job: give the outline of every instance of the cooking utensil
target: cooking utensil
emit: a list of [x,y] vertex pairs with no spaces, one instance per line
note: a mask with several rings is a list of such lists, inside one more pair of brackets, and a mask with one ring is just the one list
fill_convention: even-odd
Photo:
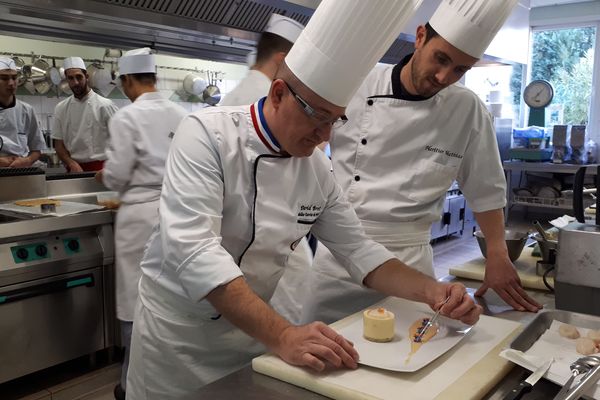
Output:
[[87,66],[87,70],[89,78],[90,87],[101,90],[105,88],[111,84],[112,80],[111,72],[100,63],[95,62]]
[[208,81],[208,86],[204,90],[202,94],[203,101],[207,104],[214,106],[219,103],[221,98],[220,89],[216,85],[216,81],[215,76],[212,72],[208,71],[207,73]]
[[539,367],[526,379],[522,381],[507,394],[504,398],[504,400],[517,400],[521,399],[523,395],[530,392],[535,384],[543,377],[550,367],[553,362],[553,359],[550,359]]
[[51,66],[45,60],[41,59],[37,59],[33,64],[30,69],[31,73],[31,77],[30,79],[34,86],[36,92],[42,94],[46,94],[51,88],[52,84],[50,80],[49,70]]
[[[596,356],[587,356],[580,358],[571,364],[571,376],[563,386],[563,387],[555,397],[554,399],[569,400],[577,400],[583,392],[597,381],[600,368],[600,358]],[[576,387],[571,387],[576,378],[581,374],[585,374]]]
[[25,62],[19,57],[12,57],[13,61],[14,61],[17,68],[17,84],[18,86],[22,86],[26,81],[28,77],[23,73],[23,67],[25,66]]
[[[514,262],[519,258],[527,240],[528,234],[524,232],[509,230],[508,228],[505,232],[505,239],[509,255],[510,260]],[[484,235],[481,231],[477,231],[473,233],[476,238],[483,256],[486,257],[486,244]]]
[[547,241],[550,240],[546,234],[545,230],[543,228],[539,222],[539,221],[536,220],[532,222],[534,226],[543,239]]
[[183,87],[185,91],[189,94],[198,96],[202,96],[204,91],[208,86],[207,82],[195,73],[188,73],[185,77],[183,81]]
[[419,334],[414,339],[415,342],[419,342],[423,339],[422,338],[426,332],[437,320],[440,314],[441,310],[442,307],[449,301],[450,297],[449,295],[443,302],[436,312],[435,313],[432,318],[429,319],[429,320],[423,328],[421,328]]

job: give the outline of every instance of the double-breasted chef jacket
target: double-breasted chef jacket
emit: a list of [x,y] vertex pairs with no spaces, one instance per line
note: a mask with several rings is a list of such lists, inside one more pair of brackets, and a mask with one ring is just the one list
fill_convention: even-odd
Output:
[[141,274],[140,265],[145,245],[158,219],[158,205],[167,156],[175,130],[188,111],[164,97],[158,92],[149,92],[141,95],[131,104],[119,110],[111,119],[109,123],[110,137],[106,152],[107,158],[103,172],[103,183],[110,189],[118,192],[121,204],[116,217],[115,235],[116,251],[116,292],[117,318],[122,321],[132,321],[138,290],[138,285]]
[[[414,268],[433,276],[432,250],[429,244],[431,224],[441,218],[446,193],[453,181],[457,181],[471,209],[477,213],[505,207],[505,179],[499,155],[492,118],[479,98],[470,90],[459,84],[451,85],[429,98],[409,95],[400,83],[400,70],[412,57],[408,56],[396,65],[378,65],[369,74],[345,110],[350,122],[332,133],[331,147],[333,172],[347,199],[353,206],[368,236],[384,245],[400,259]],[[327,249],[319,248],[307,277],[306,290],[295,293],[297,300],[302,302],[302,323],[318,320],[332,322],[368,306],[382,298],[377,292],[366,290],[355,284]],[[289,278],[283,276],[282,285]]]
[[40,129],[32,106],[19,100],[15,96],[14,102],[6,108],[0,107],[0,136],[2,136],[2,147],[0,150],[0,155],[7,155],[21,157],[27,157],[31,151],[40,151],[46,149],[46,146],[43,135]]
[[333,177],[327,157],[317,149],[310,157],[297,158],[283,155],[262,114],[264,98],[251,106],[219,107],[199,111],[185,118],[176,133],[167,164],[160,204],[160,222],[150,239],[141,265],[143,273],[140,285],[140,299],[134,322],[130,367],[127,385],[131,399],[177,398],[230,372],[250,361],[258,350],[250,344],[252,340],[219,315],[205,297],[215,288],[242,276],[258,296],[268,302],[295,246],[310,230],[334,253],[356,282],[362,282],[369,272],[394,256],[382,246],[367,239],[356,215]]

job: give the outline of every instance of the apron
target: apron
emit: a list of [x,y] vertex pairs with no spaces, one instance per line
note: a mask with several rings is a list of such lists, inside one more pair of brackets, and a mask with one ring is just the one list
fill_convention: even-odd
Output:
[[141,275],[140,265],[146,244],[158,219],[159,199],[154,201],[142,203],[122,203],[117,213],[115,227],[116,292],[117,318],[122,321],[133,321],[134,312],[138,294],[138,285]]
[[[385,296],[374,290],[366,288],[354,282],[344,268],[337,261],[325,246],[319,244],[306,285],[306,293],[302,296],[305,300],[302,308],[300,322],[304,324],[317,320],[327,323],[332,323],[382,300]],[[418,222],[390,224],[375,222],[361,221],[366,233],[370,238],[386,247],[390,251],[402,262],[430,276],[434,277],[432,248],[429,244],[431,224]]]

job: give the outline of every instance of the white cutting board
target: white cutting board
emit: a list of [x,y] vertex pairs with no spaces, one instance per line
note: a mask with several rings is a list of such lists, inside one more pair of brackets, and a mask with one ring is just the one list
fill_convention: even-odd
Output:
[[[394,399],[429,400],[433,399],[448,400],[478,400],[505,376],[514,365],[498,356],[501,349],[505,347],[521,327],[520,323],[492,317],[482,316],[470,334],[456,346],[439,358],[420,370],[412,373],[388,371],[360,365],[357,370],[344,370],[325,373],[315,373],[306,369],[289,365],[276,356],[267,354],[254,359],[252,365],[255,371],[281,380],[337,400],[351,400],[366,399],[381,400]],[[422,304],[394,298],[386,301],[392,300],[397,319],[403,314],[397,309],[418,308],[429,314],[429,308]],[[359,312],[331,325],[334,329],[346,326],[361,318],[363,313]]]
[[8,211],[12,213],[18,213],[39,216],[63,216],[76,214],[89,211],[104,209],[104,206],[60,200],[60,204],[56,206],[56,212],[52,213],[42,213],[40,206],[20,206],[13,203],[15,202],[10,203],[0,204],[0,211]]
[[[533,248],[529,247],[525,247],[520,257],[514,263],[523,287],[528,288],[549,291],[543,282],[542,276],[536,275],[536,262],[542,259],[531,255]],[[449,274],[458,277],[475,280],[483,281],[485,274],[485,258],[479,257],[460,265],[449,268]],[[548,277],[548,282],[552,287],[554,284],[554,278]]]

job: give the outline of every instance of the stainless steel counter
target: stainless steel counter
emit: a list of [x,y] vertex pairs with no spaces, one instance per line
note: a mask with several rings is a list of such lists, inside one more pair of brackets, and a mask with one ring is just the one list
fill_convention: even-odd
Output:
[[[236,400],[240,399],[249,400],[278,400],[282,399],[299,400],[315,400],[328,398],[279,380],[254,372],[249,364],[240,370],[229,375],[202,388],[198,393],[198,399],[205,399]],[[485,309],[483,314],[520,322],[526,324],[534,318],[536,314],[515,311],[504,303],[494,292],[488,291],[483,298],[477,298],[478,303]],[[482,400],[493,400],[502,399],[515,386],[523,379],[528,376],[530,372],[516,365],[501,383],[492,389]],[[533,392],[527,395],[524,399],[531,400],[552,399],[561,387],[543,379],[535,385]],[[545,309],[554,309],[554,295],[545,292],[527,289],[527,293],[537,301],[543,304]],[[471,294],[480,286],[481,282],[458,279],[450,276],[443,280],[448,281],[459,281],[465,284]]]

